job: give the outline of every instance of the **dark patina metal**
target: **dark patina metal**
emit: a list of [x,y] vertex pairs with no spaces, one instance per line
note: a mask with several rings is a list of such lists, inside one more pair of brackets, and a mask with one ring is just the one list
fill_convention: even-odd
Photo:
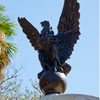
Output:
[[40,80],[40,87],[44,94],[55,93],[62,93],[65,91],[66,87],[65,80],[66,80],[64,75],[67,75],[71,69],[71,66],[64,61],[68,60],[71,55],[75,44],[79,38],[80,33],[79,30],[79,16],[80,18],[79,9],[79,2],[78,4],[77,0],[65,0],[64,3],[64,5],[62,13],[60,17],[59,23],[57,29],[58,27],[58,34],[56,35],[54,35],[54,30],[53,32],[52,27],[49,22],[49,21],[44,20],[46,21],[41,22],[41,25],[43,28],[40,34],[37,29],[25,18],[18,18],[18,21],[22,28],[24,33],[28,36],[27,37],[30,41],[33,47],[38,51],[39,57],[40,62],[43,69],[38,75],[38,77]]
[[67,86],[67,84],[65,83],[67,83],[65,74],[60,72],[54,72],[50,70],[49,70],[45,72],[44,72],[41,77],[40,80],[39,84],[40,82],[40,88],[44,94],[57,93],[64,93]]

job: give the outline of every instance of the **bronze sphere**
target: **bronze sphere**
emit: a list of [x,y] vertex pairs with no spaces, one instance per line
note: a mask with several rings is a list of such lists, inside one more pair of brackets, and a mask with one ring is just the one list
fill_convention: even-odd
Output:
[[66,77],[64,73],[59,72],[47,71],[48,72],[44,72],[40,79],[40,82],[39,83],[41,91],[46,95],[47,94],[60,93],[64,93],[66,89],[67,85],[66,86],[67,81],[66,83]]

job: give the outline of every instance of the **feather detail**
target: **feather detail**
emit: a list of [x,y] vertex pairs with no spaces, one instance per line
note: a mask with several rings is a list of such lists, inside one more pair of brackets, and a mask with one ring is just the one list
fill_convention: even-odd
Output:
[[27,37],[30,41],[30,42],[35,49],[36,50],[38,50],[38,47],[37,40],[39,36],[39,33],[37,29],[25,18],[18,18],[18,21],[23,30],[23,31],[27,36]]
[[59,56],[61,63],[62,64],[64,64],[67,59],[69,59],[72,53],[75,43],[77,43],[77,41],[79,38],[80,33],[79,30],[79,21],[80,15],[79,10],[80,6],[78,2],[76,1],[78,0],[65,0],[64,3],[64,5],[61,16],[60,17],[59,23],[57,29],[58,27],[58,30],[57,39],[60,40],[60,44],[59,42],[57,46],[58,50]]

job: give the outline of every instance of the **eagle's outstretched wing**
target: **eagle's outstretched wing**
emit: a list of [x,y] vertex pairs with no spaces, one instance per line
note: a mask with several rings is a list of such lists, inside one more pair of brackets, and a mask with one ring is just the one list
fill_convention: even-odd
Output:
[[57,40],[58,38],[59,43],[57,47],[58,48],[58,52],[61,64],[62,64],[69,58],[72,53],[74,45],[77,41],[79,38],[80,33],[79,30],[79,19],[80,15],[79,10],[80,6],[78,2],[76,1],[78,0],[65,0],[64,3],[63,11],[62,12],[59,22],[57,29],[58,28]]
[[33,47],[34,45],[35,50],[38,50],[38,47],[37,40],[39,36],[39,33],[37,29],[25,18],[19,18],[18,16],[18,21],[23,30],[24,33],[26,34],[32,45]]

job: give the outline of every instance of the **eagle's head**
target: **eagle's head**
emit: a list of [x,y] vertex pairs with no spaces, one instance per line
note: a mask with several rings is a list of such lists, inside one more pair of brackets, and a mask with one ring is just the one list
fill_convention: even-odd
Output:
[[50,21],[45,21],[47,20],[43,21],[40,23],[43,28],[41,31],[41,35],[44,36],[50,34],[54,34],[53,30],[52,32],[52,27],[49,22]]
[[45,21],[47,20],[43,21],[40,23],[43,28],[46,27],[50,27],[50,25],[49,21]]

